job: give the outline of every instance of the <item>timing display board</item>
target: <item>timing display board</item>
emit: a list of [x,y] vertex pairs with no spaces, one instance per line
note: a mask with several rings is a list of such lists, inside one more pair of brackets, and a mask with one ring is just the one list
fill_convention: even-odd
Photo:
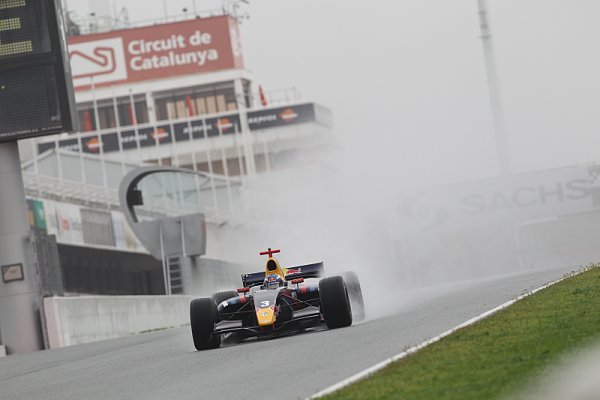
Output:
[[71,131],[76,129],[75,105],[66,48],[60,0],[0,0],[0,142]]
[[47,21],[45,19],[42,10],[40,10],[35,1],[29,0],[0,0],[0,63],[9,58],[26,54],[37,54],[51,52],[51,47]]

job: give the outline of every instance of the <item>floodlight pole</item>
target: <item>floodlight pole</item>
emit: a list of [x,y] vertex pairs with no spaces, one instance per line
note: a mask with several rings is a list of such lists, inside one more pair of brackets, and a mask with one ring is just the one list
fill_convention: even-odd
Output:
[[8,353],[25,353],[41,350],[43,346],[40,322],[40,308],[38,292],[39,282],[35,268],[31,263],[32,248],[29,239],[29,228],[22,172],[17,142],[13,141],[0,144],[0,266],[2,266],[2,276],[0,280],[0,334],[2,343],[7,349]]
[[491,28],[489,18],[488,0],[478,0],[478,5],[481,33],[481,37],[483,45],[485,61],[491,110],[492,114],[500,175],[509,174],[508,143],[505,129],[501,99],[496,70]]

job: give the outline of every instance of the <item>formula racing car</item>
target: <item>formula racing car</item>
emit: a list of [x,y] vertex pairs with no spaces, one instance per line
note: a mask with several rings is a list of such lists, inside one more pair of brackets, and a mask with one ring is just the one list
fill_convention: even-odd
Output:
[[355,272],[346,272],[339,276],[324,277],[324,267],[322,262],[287,268],[283,268],[272,255],[281,251],[269,249],[259,254],[268,256],[264,272],[260,272],[242,275],[243,287],[236,290],[215,293],[212,297],[195,299],[190,303],[190,316],[193,341],[196,349],[201,350],[217,348],[221,345],[222,339],[232,339],[238,341],[251,337],[276,336],[289,333],[299,332],[322,325],[332,329],[349,326],[354,321],[363,319],[365,314],[360,284]]

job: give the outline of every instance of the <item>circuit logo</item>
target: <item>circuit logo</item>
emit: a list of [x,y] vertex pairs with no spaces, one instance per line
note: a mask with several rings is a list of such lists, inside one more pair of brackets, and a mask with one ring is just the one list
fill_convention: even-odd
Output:
[[122,38],[112,38],[88,42],[76,43],[69,45],[69,57],[72,69],[74,86],[77,87],[88,86],[96,84],[126,80],[128,76],[123,42]]

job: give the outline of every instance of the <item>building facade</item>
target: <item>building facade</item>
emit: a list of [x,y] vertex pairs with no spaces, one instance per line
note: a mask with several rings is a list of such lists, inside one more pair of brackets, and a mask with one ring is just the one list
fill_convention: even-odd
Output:
[[[238,20],[234,14],[221,10],[166,23],[150,22],[139,25],[80,35],[83,30],[72,30],[68,42],[79,121],[79,132],[23,141],[20,145],[32,226],[57,237],[66,291],[76,293],[157,293],[156,279],[162,274],[160,261],[151,262],[148,254],[124,221],[117,196],[119,182],[126,173],[139,166],[151,164],[186,168],[210,176],[210,182],[202,190],[202,201],[209,230],[242,215],[245,211],[239,188],[254,176],[294,167],[298,163],[310,163],[310,153],[334,143],[331,110],[310,100],[303,100],[295,88],[271,91],[262,91],[244,64]],[[149,283],[142,287],[118,284],[119,278],[138,280],[140,271]],[[103,286],[94,288],[93,283],[103,271],[116,277],[112,285],[105,279],[97,279]],[[209,244],[207,258],[220,259],[222,254]],[[82,256],[86,251],[94,254],[94,263]],[[116,269],[114,259],[128,259]]]

